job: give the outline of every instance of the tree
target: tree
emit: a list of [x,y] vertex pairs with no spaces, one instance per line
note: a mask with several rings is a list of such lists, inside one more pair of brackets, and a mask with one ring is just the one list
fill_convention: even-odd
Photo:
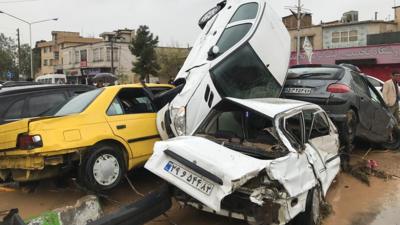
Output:
[[143,25],[137,29],[135,37],[132,41],[129,47],[133,55],[136,56],[137,60],[133,62],[133,67],[132,72],[140,75],[140,79],[142,80],[146,79],[147,84],[149,81],[149,75],[157,76],[157,72],[160,68],[158,64],[155,49],[159,41],[158,40],[158,36],[154,37],[152,33],[149,30],[149,26]]
[[20,69],[19,73],[25,77],[26,77],[30,76],[31,72],[30,52],[30,47],[28,44],[24,44],[20,46],[21,53],[20,60]]
[[174,79],[178,73],[182,66],[189,52],[189,49],[181,48],[159,48],[157,52],[158,53],[158,57],[157,58],[160,65],[160,69],[158,73],[160,74],[160,80],[163,83],[167,82]]
[[7,80],[7,73],[10,72],[16,75],[17,74],[16,59],[17,54],[16,53],[16,46],[14,40],[9,37],[7,37],[2,33],[0,33],[0,79],[5,80]]

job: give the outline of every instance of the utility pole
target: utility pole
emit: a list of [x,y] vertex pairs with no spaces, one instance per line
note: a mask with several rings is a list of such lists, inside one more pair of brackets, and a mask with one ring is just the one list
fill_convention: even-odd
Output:
[[113,46],[114,41],[114,37],[110,37],[111,51],[111,72],[114,76],[114,44]]
[[17,30],[17,36],[18,52],[18,72],[15,79],[17,81],[19,80],[19,76],[21,73],[21,56],[20,41],[20,31],[18,27]]
[[306,9],[304,9],[301,3],[301,0],[298,0],[297,5],[294,7],[286,7],[286,9],[289,9],[293,15],[297,20],[297,28],[296,53],[296,60],[297,64],[300,64],[301,42],[301,33],[300,35],[301,29],[301,21],[306,14]]
[[301,35],[300,36],[301,26],[301,21],[302,17],[301,6],[301,0],[298,0],[297,11],[297,52],[296,57],[297,65],[301,64],[300,63],[300,53],[301,47],[300,49],[301,39],[300,41]]

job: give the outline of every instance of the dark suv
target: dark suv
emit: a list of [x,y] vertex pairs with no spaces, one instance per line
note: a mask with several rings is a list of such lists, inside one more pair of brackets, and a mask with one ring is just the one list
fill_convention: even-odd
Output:
[[40,85],[32,83],[20,82],[22,83],[4,83],[0,88],[0,124],[2,124],[18,120],[24,118],[35,117],[44,115],[54,107],[60,105],[75,96],[95,88],[91,86],[81,85]]
[[378,143],[387,148],[395,149],[399,147],[400,143],[399,133],[396,120],[387,108],[380,94],[366,78],[353,68],[345,65],[341,66],[331,65],[302,65],[291,67],[289,70],[282,97],[310,102],[320,105],[329,115],[336,124],[339,130],[339,134],[342,144],[351,150],[352,145],[355,137],[361,138],[374,143]]

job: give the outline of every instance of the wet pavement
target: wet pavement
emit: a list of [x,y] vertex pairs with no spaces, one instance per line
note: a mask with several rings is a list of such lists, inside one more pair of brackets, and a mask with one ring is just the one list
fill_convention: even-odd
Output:
[[[392,179],[388,180],[372,177],[370,179],[370,187],[351,176],[343,173],[339,175],[329,191],[327,197],[328,202],[332,205],[333,213],[323,221],[323,225],[395,225],[400,224],[400,152],[397,153],[388,151],[382,152],[371,151],[364,159],[375,159],[379,164],[379,169],[383,169],[386,173],[396,176]],[[66,187],[62,188],[57,187],[52,181],[45,181],[40,183],[33,193],[29,193],[20,189],[4,188],[0,188],[0,211],[13,208],[19,208],[21,214],[24,219],[39,215],[43,212],[68,205],[73,205],[77,199],[84,196],[86,193],[80,190],[71,182]],[[114,211],[125,204],[132,202],[141,198],[141,194],[146,194],[158,188],[163,182],[159,179],[144,169],[138,169],[132,173],[129,177],[135,187],[140,193],[135,193],[126,181],[110,193],[107,196],[102,202],[105,212],[109,213]],[[168,225],[172,224],[181,225],[240,225],[246,223],[202,212],[189,208],[182,208],[175,202],[173,208],[167,212],[167,216],[161,216],[147,225]],[[364,151],[355,156],[361,158],[366,153]]]

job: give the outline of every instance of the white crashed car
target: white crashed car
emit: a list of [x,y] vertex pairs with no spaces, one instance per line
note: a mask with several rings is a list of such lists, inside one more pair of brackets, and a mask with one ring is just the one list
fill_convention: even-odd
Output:
[[207,12],[200,20],[199,25],[203,29],[175,80],[176,84],[184,84],[183,88],[173,100],[157,113],[157,126],[162,139],[189,134],[201,123],[212,107],[219,103],[223,97],[232,97],[242,99],[256,98],[279,97],[285,80],[290,58],[290,36],[280,17],[271,7],[271,3],[266,0],[228,0],[220,3],[214,8]]
[[183,136],[155,143],[153,154],[144,167],[174,186],[174,197],[184,205],[188,205],[212,213],[244,220],[252,224],[285,224],[295,218],[302,224],[313,225],[318,224],[320,204],[340,169],[339,144],[337,130],[327,115],[319,106],[309,103],[283,99],[253,99],[245,100],[228,98],[221,101],[208,115],[191,136]]

